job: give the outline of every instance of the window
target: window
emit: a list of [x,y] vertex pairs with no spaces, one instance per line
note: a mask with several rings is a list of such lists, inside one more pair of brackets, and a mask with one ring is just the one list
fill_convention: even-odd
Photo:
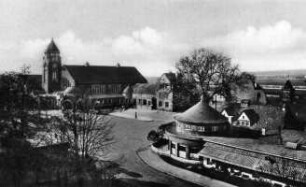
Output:
[[163,102],[161,101],[159,101],[159,107],[162,107],[163,106]]
[[186,151],[186,147],[181,145],[178,145],[178,150],[181,151]]
[[192,129],[191,128],[191,126],[189,125],[185,125],[185,129],[188,130]]
[[169,102],[165,102],[165,107],[168,108],[169,106]]
[[143,105],[147,105],[147,100],[145,99],[143,99]]
[[106,86],[104,85],[102,85],[102,93],[106,93]]
[[218,130],[218,126],[212,126],[212,132],[217,132]]
[[151,106],[151,101],[147,101],[149,106],[150,104]]
[[201,126],[199,128],[198,126],[198,131],[203,132],[205,132],[205,127]]
[[175,144],[171,142],[171,148],[176,148],[176,144]]
[[138,99],[138,103],[141,104],[141,99]]

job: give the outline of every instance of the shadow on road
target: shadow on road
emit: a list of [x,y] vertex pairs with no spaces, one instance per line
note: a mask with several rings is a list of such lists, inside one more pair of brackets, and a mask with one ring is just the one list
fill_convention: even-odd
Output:
[[146,181],[141,181],[134,179],[125,179],[120,182],[124,183],[123,186],[126,185],[126,187],[169,187],[169,185],[161,183]]

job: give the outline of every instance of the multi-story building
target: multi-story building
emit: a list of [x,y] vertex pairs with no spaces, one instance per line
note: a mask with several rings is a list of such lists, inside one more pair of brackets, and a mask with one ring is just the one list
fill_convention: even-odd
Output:
[[176,78],[175,74],[170,72],[168,73],[163,73],[159,80],[159,87],[156,93],[157,101],[157,109],[160,110],[169,111],[173,111],[174,107],[173,99],[175,94],[173,90],[174,86],[174,82]]

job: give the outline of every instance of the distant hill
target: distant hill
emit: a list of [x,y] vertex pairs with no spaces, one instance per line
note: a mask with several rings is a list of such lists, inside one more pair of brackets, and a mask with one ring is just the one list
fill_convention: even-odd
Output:
[[298,77],[302,76],[302,77],[306,76],[306,69],[302,69],[304,70],[287,70],[271,71],[263,71],[249,72],[255,75],[256,76],[282,76],[280,77],[284,76],[289,77],[287,76],[291,77],[291,76],[295,77],[299,76]]
[[256,82],[260,84],[277,85],[284,85],[287,80],[289,79],[295,87],[296,86],[306,86],[305,78],[306,74],[306,70],[282,70],[280,71],[269,71],[253,72],[249,72],[256,76]]

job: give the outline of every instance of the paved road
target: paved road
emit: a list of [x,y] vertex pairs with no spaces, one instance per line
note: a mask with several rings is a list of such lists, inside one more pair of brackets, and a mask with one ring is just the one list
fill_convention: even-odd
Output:
[[181,187],[198,187],[198,185],[193,184],[162,173],[152,168],[144,163],[136,154],[136,150],[142,147],[149,145],[149,143],[146,139],[147,133],[151,130],[158,127],[160,123],[154,122],[146,122],[130,119],[125,119],[116,117],[112,117],[112,121],[116,123],[113,130],[115,135],[116,142],[113,147],[112,151],[113,153],[113,157],[119,157],[123,155],[125,157],[119,161],[121,167],[126,170],[125,174],[120,174],[119,177],[126,181],[133,184],[137,186],[148,187]]
[[[198,185],[193,184],[168,175],[160,172],[152,168],[144,163],[138,156],[135,151],[140,148],[145,147],[150,144],[146,139],[148,132],[153,129],[157,129],[157,128],[163,121],[167,121],[171,120],[171,115],[167,115],[161,114],[161,118],[152,122],[140,121],[133,119],[127,119],[116,117],[111,117],[115,125],[114,129],[113,129],[116,141],[117,141],[114,145],[112,151],[112,157],[119,157],[123,155],[125,157],[120,162],[120,166],[126,170],[125,174],[120,174],[119,177],[137,186],[148,187],[189,187],[198,187]],[[152,115],[157,115],[156,113]]]

